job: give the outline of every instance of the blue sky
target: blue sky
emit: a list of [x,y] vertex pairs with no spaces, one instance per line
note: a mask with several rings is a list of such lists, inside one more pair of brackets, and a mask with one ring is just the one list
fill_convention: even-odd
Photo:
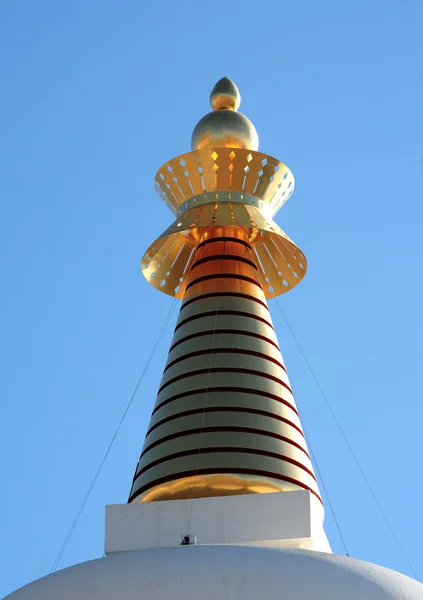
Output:
[[[2,389],[0,451],[2,458],[0,527],[2,533],[0,595],[48,573],[123,412],[172,302],[147,284],[139,271],[139,260],[151,241],[170,224],[172,216],[153,191],[153,175],[165,160],[189,150],[191,132],[198,119],[208,111],[208,93],[219,77],[228,76],[237,82],[243,97],[241,110],[255,123],[263,150],[285,162],[296,176],[296,191],[276,219],[307,255],[310,269],[302,283],[279,302],[419,578],[423,578],[420,547],[423,530],[421,518],[422,395],[421,380],[423,348],[421,246],[423,168],[423,36],[423,4],[418,0],[359,0],[351,4],[334,0],[261,3],[237,0],[219,5],[191,0],[155,2],[82,0],[22,2],[0,3],[1,108],[0,165],[1,220],[0,255],[3,290],[0,297]],[[410,572],[349,453],[276,306],[269,303],[297,401],[350,554],[405,572]],[[102,556],[104,504],[125,502],[158,386],[173,327],[169,325],[59,567]],[[344,552],[328,509],[325,525],[335,552]]]

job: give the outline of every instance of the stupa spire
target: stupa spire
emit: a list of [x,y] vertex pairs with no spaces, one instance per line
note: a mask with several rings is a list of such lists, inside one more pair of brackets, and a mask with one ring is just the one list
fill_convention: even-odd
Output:
[[142,260],[142,271],[149,282],[158,289],[183,301],[142,452],[135,474],[129,501],[149,501],[307,489],[311,492],[316,509],[323,516],[323,507],[297,409],[266,300],[295,287],[305,274],[306,260],[301,251],[273,221],[272,216],[291,195],[294,185],[293,174],[282,162],[258,151],[258,136],[252,123],[238,111],[240,100],[238,88],[229,78],[223,78],[213,88],[210,99],[213,110],[198,122],[192,136],[192,151],[170,160],[156,174],[156,190],[176,216],[174,223],[149,247]]

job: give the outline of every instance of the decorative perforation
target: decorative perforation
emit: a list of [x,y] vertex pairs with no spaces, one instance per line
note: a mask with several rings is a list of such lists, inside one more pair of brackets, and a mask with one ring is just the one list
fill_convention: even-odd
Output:
[[148,281],[155,287],[172,296],[182,297],[185,290],[185,278],[188,266],[201,232],[205,227],[231,225],[249,228],[250,238],[256,253],[261,282],[267,298],[274,297],[292,289],[304,276],[306,269],[306,260],[302,252],[274,222],[266,220],[257,207],[238,203],[216,201],[189,209],[157,240],[150,247],[145,254],[142,263],[142,270]]
[[189,199],[203,192],[224,191],[240,191],[260,197],[263,201],[269,204],[273,215],[288,200],[294,188],[294,178],[288,167],[276,159],[262,153],[243,149],[220,148],[216,149],[206,149],[187,153],[173,159],[161,167],[155,178],[156,191],[168,207],[176,214],[179,206]]

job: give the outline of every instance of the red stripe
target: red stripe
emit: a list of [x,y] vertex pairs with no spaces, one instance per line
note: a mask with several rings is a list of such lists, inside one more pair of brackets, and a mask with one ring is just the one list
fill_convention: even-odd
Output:
[[183,373],[170,379],[159,388],[158,394],[167,387],[183,379],[205,374],[220,373],[231,373],[248,374],[269,379],[279,384],[288,390],[292,395],[292,391],[287,384],[275,376],[262,372],[251,369],[238,368],[232,367],[213,367],[211,368],[199,369],[185,373]]
[[280,351],[280,349],[277,344],[267,337],[257,333],[243,330],[229,329],[214,329],[216,330],[201,331],[191,334],[182,338],[173,344],[170,349],[169,354],[176,347],[180,344],[195,338],[210,335],[225,335],[227,334],[232,336],[237,335],[243,335],[256,338],[267,342],[272,345]]
[[[302,429],[289,420],[281,416],[271,412],[247,407],[225,406],[210,406],[206,407],[201,407],[180,412],[174,414],[162,419],[156,423],[147,431],[146,438],[153,431],[164,424],[176,419],[197,414],[220,412],[234,412],[252,414],[277,420],[286,424],[297,430],[302,436],[303,434]],[[306,453],[309,458],[310,458],[308,454],[301,446],[294,443],[298,447]]]
[[286,400],[274,394],[265,391],[247,388],[232,386],[218,386],[214,387],[200,388],[183,392],[170,397],[155,406],[151,415],[153,415],[160,409],[166,405],[181,398],[188,397],[194,395],[201,394],[220,393],[225,392],[234,393],[251,394],[271,399],[283,404],[289,408],[298,416],[299,416],[297,409]]
[[282,369],[286,372],[284,365],[272,357],[260,352],[245,349],[235,348],[210,348],[208,349],[200,350],[192,352],[177,358],[169,363],[164,370],[164,373],[170,368],[176,364],[187,359],[196,357],[204,355],[219,354],[240,354],[252,356],[266,360],[270,361]]
[[175,453],[169,456],[162,457],[148,464],[135,474],[132,484],[144,473],[150,469],[160,464],[179,458],[201,454],[224,453],[237,453],[257,455],[277,459],[294,465],[308,473],[317,483],[314,473],[303,464],[290,457],[274,452],[256,449],[241,447],[205,447],[207,448],[192,449]]
[[202,242],[197,246],[197,250],[202,247],[209,244],[217,242],[231,242],[241,244],[250,249],[252,249],[250,244],[238,238],[228,237],[218,237],[214,238],[208,239]]
[[223,432],[236,433],[245,433],[255,435],[259,435],[276,439],[289,443],[290,438],[270,431],[254,428],[239,426],[231,426],[215,426],[192,428],[187,430],[174,432],[174,433],[162,437],[144,448],[140,456],[140,459],[152,449],[166,442],[183,437],[207,433],[219,433]]
[[213,261],[220,260],[232,260],[241,262],[246,264],[250,266],[256,270],[258,270],[256,265],[250,260],[243,257],[237,255],[225,254],[217,254],[202,258],[196,261],[191,267],[191,271],[202,264]]
[[205,299],[216,297],[235,297],[249,300],[255,302],[259,304],[269,311],[267,304],[259,299],[253,296],[246,294],[242,293],[230,292],[214,292],[197,296],[190,299],[185,302],[181,307],[180,312],[187,306],[195,302]]
[[263,289],[260,283],[249,277],[241,275],[229,273],[222,273],[218,274],[212,274],[201,277],[195,280],[188,284],[185,291],[186,291],[193,286],[204,281],[216,279],[224,279],[239,280],[248,282],[257,286],[262,290]]
[[179,328],[190,322],[204,317],[204,318],[213,316],[240,316],[246,318],[251,318],[259,321],[274,329],[272,324],[267,321],[263,318],[257,315],[250,313],[242,311],[232,310],[228,310],[224,309],[220,310],[216,309],[217,310],[203,312],[193,315],[179,322],[176,326],[174,331],[176,332]]

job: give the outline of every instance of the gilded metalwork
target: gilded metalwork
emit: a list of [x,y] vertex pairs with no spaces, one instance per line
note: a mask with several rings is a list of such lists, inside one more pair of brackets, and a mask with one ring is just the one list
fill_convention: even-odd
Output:
[[142,261],[142,271],[147,280],[155,287],[168,294],[179,298],[183,297],[187,281],[187,271],[192,254],[203,231],[208,227],[226,226],[228,223],[248,230],[248,240],[253,244],[255,252],[254,259],[259,267],[259,278],[267,299],[277,296],[295,287],[305,275],[307,264],[305,257],[301,251],[274,221],[264,218],[263,211],[253,205],[238,200],[239,193],[215,193],[215,201],[190,208],[181,215],[147,250]]
[[254,245],[261,272],[260,277],[268,298],[279,295],[295,287],[305,274],[307,263],[302,252],[271,218],[290,197],[294,188],[294,178],[288,167],[276,159],[262,153],[241,149],[219,148],[218,151],[209,149],[184,154],[166,163],[158,172],[155,179],[157,191],[165,203],[178,216],[175,221],[148,249],[142,260],[142,270],[144,275],[153,286],[167,294],[178,297],[183,297],[188,262],[204,227],[222,225],[237,225],[248,228],[250,240]]
[[149,282],[162,292],[180,298],[184,295],[188,265],[193,252],[204,230],[209,227],[235,225],[247,229],[249,242],[253,244],[260,273],[260,280],[267,298],[279,295],[293,288],[304,276],[307,264],[302,252],[271,218],[290,197],[294,189],[294,178],[288,167],[275,158],[257,151],[258,143],[250,144],[254,127],[247,124],[245,130],[236,124],[242,115],[236,112],[240,101],[238,89],[229,79],[223,78],[216,85],[211,94],[211,103],[215,110],[200,121],[193,133],[193,151],[179,156],[165,163],[157,173],[155,179],[156,190],[164,202],[176,216],[174,223],[149,247],[142,260],[142,272]]
[[200,150],[206,148],[219,148],[223,147],[236,148],[243,148],[253,150],[258,150],[258,137],[256,129],[249,119],[237,111],[240,104],[241,98],[237,86],[229,79],[225,77],[218,81],[210,94],[210,101],[213,111],[204,116],[197,124],[193,132],[191,143],[192,150]]
[[168,500],[189,499],[193,498],[248,494],[257,493],[267,493],[283,491],[293,491],[298,488],[289,484],[281,486],[269,479],[264,479],[253,475],[217,474],[208,475],[198,475],[169,481],[162,483],[146,492],[142,500],[145,502],[157,501],[165,499]]
[[211,92],[210,97],[210,104],[213,110],[238,110],[241,102],[241,97],[238,89],[235,83],[227,77],[224,77],[217,82]]
[[212,117],[201,120],[193,135],[195,150],[168,161],[156,174],[156,190],[175,216],[175,220],[147,250],[142,260],[142,273],[154,287],[183,301],[150,423],[134,478],[129,501],[141,502],[233,494],[262,493],[308,489],[323,515],[320,495],[291,388],[266,300],[292,289],[304,276],[307,264],[302,252],[273,220],[273,216],[292,194],[295,179],[289,169],[280,161],[251,148],[251,141],[246,141],[251,130],[229,126],[214,134],[215,116],[228,115],[229,123],[237,123],[240,95],[234,83],[224,77],[211,93]]
[[293,193],[295,182],[293,175],[289,168],[277,159],[263,153],[242,149],[220,148],[218,149],[205,149],[184,154],[168,161],[159,169],[155,177],[156,192],[175,215],[182,204],[190,199],[208,192],[216,193],[226,191],[252,195],[260,199],[268,208],[271,217],[285,204]]
[[193,131],[191,143],[192,150],[199,150],[207,148],[219,148],[223,147],[256,150],[258,149],[258,135],[253,125],[249,119],[240,113],[230,110],[220,110],[209,113],[200,120]]

